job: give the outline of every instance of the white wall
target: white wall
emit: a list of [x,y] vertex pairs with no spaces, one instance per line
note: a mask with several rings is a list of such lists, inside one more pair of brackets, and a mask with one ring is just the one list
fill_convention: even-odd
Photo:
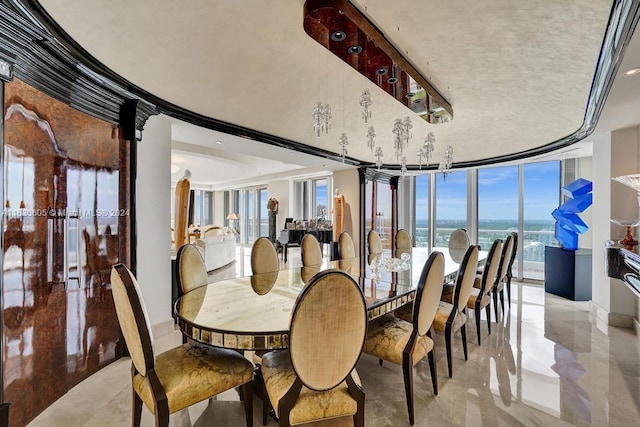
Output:
[[611,223],[609,219],[637,219],[640,213],[635,191],[619,183],[612,181],[612,177],[640,172],[640,163],[638,159],[640,151],[639,129],[635,127],[615,131],[593,144],[593,150],[594,168],[593,166],[594,198],[592,217],[593,224],[592,231],[593,258],[592,275],[592,301],[594,305],[594,313],[601,319],[614,326],[632,327],[634,318],[639,316],[638,299],[621,280],[609,278],[606,273],[604,250],[605,243],[609,240],[619,240],[623,231],[620,226]]
[[213,224],[221,227],[225,225],[226,218],[224,210],[224,191],[214,191],[214,213]]
[[[579,235],[579,248],[592,249],[593,247],[593,237],[592,233],[593,223],[593,207],[590,207],[578,216],[586,223],[589,228],[588,231],[583,234]],[[577,159],[577,178],[583,178],[593,182],[594,178],[593,177],[592,157],[585,157]]]
[[338,188],[343,195],[345,200],[344,223],[343,230],[349,232],[353,239],[356,249],[356,254],[359,254],[360,237],[359,233],[360,227],[360,213],[359,209],[360,195],[360,188],[358,172],[356,168],[333,172],[333,189]]
[[137,277],[145,303],[151,325],[156,325],[171,320],[171,271],[170,200],[171,126],[160,116],[151,116],[146,124],[137,151],[136,207],[137,219]]

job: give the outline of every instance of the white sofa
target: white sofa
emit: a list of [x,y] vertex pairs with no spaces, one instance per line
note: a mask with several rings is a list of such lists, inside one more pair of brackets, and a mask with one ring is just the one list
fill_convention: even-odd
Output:
[[236,253],[236,235],[231,231],[227,229],[217,228],[205,228],[205,232],[202,238],[196,240],[195,244],[200,250],[204,259],[207,271],[210,271],[226,265],[234,261]]

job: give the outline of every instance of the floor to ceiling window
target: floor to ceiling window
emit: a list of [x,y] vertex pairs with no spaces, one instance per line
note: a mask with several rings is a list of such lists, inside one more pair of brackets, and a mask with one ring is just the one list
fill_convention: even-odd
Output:
[[[428,247],[430,227],[434,227],[432,246],[446,247],[452,231],[458,228],[466,228],[473,243],[479,244],[486,251],[496,238],[505,239],[510,232],[518,231],[519,242],[513,276],[527,279],[544,280],[544,246],[557,244],[554,237],[554,221],[550,213],[559,205],[561,161],[546,162],[496,167],[481,168],[469,171],[454,171],[444,179],[441,173],[430,172],[415,177],[415,213],[415,226],[413,233],[417,246]],[[467,194],[478,194],[471,206]],[[367,198],[367,206],[372,202]],[[429,203],[435,204],[435,210]]]
[[268,200],[267,188],[263,188],[258,190],[259,205],[259,209],[258,214],[259,214],[257,223],[259,224],[259,237],[268,237],[269,233],[269,224],[267,204]]
[[431,175],[429,174],[416,176],[415,187],[415,230],[414,234],[416,247],[429,247],[429,231],[430,227],[429,220],[429,213],[430,183]]
[[554,237],[554,222],[551,212],[558,207],[560,199],[560,161],[533,163],[523,165],[523,217],[521,239],[522,237],[522,261],[518,260],[524,278],[544,280],[544,246],[557,244]]
[[436,183],[435,196],[435,239],[434,246],[439,247],[447,247],[450,235],[455,229],[462,228],[467,229],[467,171],[450,172],[446,178],[440,173],[435,174]]
[[484,168],[478,170],[478,244],[487,251],[495,239],[506,239],[509,233],[518,231],[518,165],[500,167]]
[[243,226],[243,235],[242,242],[249,244],[253,243],[256,237],[254,226],[255,224],[255,217],[254,213],[255,205],[255,195],[253,191],[249,190],[244,190],[244,207],[243,214],[241,219]]
[[331,220],[332,201],[331,192],[331,176],[318,177],[295,180],[293,183],[293,214],[295,220],[322,220]]

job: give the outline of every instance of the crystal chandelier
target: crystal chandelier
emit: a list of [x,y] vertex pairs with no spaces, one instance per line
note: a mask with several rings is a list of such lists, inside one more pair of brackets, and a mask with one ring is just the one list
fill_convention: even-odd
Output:
[[331,126],[331,106],[327,103],[323,103],[319,101],[315,104],[312,112],[312,116],[314,120],[314,124],[313,128],[316,135],[319,140],[319,138],[321,133],[328,133]]
[[369,126],[366,138],[367,136],[367,144],[368,146],[371,150],[373,153],[375,146],[375,135],[376,137],[375,131],[373,126]]
[[362,117],[364,121],[365,125],[367,125],[370,118],[371,118],[372,114],[371,110],[368,108],[372,105],[373,101],[372,101],[369,89],[363,89],[360,100],[360,104],[363,108],[362,113]]
[[375,156],[377,159],[376,164],[379,171],[382,165],[382,160],[383,152],[381,147],[377,147],[375,151]]
[[347,133],[342,133],[340,138],[339,140],[339,144],[341,147],[341,154],[343,162],[344,164],[346,153],[347,155],[347,145],[349,145],[348,138],[346,134]]
[[403,121],[402,123],[403,131],[403,135],[402,135],[405,146],[406,147],[408,147],[409,140],[412,138],[411,130],[413,126],[411,120],[410,116],[406,116]]
[[406,116],[404,120],[399,118],[395,119],[393,127],[392,132],[395,135],[394,140],[394,147],[396,158],[398,159],[403,155],[404,149],[408,147],[409,141],[412,137],[411,130],[413,127],[410,116]]
[[423,145],[418,152],[417,154],[420,170],[424,160],[428,166],[432,154],[434,150],[435,136],[433,132],[429,132],[426,137],[424,141]]
[[404,147],[404,143],[403,134],[404,130],[402,120],[398,118],[395,121],[393,126],[392,133],[395,135],[394,140],[394,148],[397,160],[403,152]]
[[444,157],[442,162],[440,162],[439,166],[439,170],[443,175],[443,177],[445,180],[449,173],[453,163],[453,147],[450,145],[448,145],[445,151]]

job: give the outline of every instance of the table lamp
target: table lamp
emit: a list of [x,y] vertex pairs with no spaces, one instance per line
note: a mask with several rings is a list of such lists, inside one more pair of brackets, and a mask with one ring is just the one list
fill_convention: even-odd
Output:
[[229,213],[226,219],[230,221],[230,226],[236,233],[237,235],[238,231],[234,225],[235,221],[239,220],[240,219],[238,215],[235,213]]

